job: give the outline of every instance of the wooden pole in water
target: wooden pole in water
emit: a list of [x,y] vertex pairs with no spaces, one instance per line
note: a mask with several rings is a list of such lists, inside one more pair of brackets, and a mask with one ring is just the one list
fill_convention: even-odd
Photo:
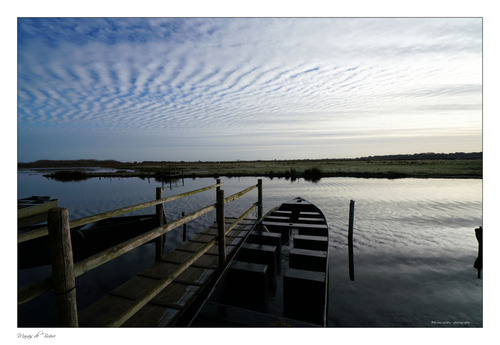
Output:
[[349,267],[349,272],[350,280],[354,282],[354,272],[353,251],[353,231],[354,213],[354,209],[355,203],[352,199],[350,202],[349,217],[348,241],[348,245]]
[[262,179],[258,179],[258,219],[259,221],[262,219],[263,215],[263,192]]
[[[164,235],[160,235],[156,240],[156,251],[155,258],[156,262],[160,261],[163,255],[164,249]],[[156,217],[158,225],[161,226],[164,224],[163,213],[164,215],[164,205],[162,204],[158,204],[160,205],[156,205]],[[156,199],[162,199],[163,197],[162,187],[157,187],[156,190]]]
[[483,241],[482,242],[483,229],[481,225],[480,227],[476,228],[475,231],[476,238],[478,242],[478,256],[474,262],[474,266],[477,270],[478,274],[478,279],[482,278],[481,277],[481,272],[483,264],[482,262],[483,252],[483,247],[482,249]]
[[54,208],[48,211],[48,227],[50,247],[52,263],[52,273],[58,320],[60,326],[67,327],[78,327],[78,320],[75,277],[74,273],[73,258],[69,221],[69,211],[65,208]]
[[219,265],[219,269],[222,270],[224,269],[226,264],[225,241],[225,221],[224,198],[224,190],[217,190],[217,207],[216,211],[217,213],[218,237],[218,243]]

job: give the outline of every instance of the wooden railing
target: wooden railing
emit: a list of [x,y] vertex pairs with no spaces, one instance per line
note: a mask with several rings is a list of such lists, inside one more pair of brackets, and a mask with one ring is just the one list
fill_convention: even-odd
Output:
[[[222,186],[224,183],[217,183],[217,184],[180,194],[172,196],[130,206],[86,217],[70,221],[70,228],[73,228],[120,215],[169,202],[189,196]],[[44,227],[33,231],[19,234],[18,239],[18,243],[41,237],[48,235],[48,227]]]
[[[157,199],[155,200],[106,212],[91,216],[70,221],[68,210],[64,208],[54,208],[49,211],[48,226],[35,232],[18,234],[18,243],[43,236],[49,235],[52,264],[52,277],[49,277],[20,290],[18,296],[18,304],[23,304],[53,289],[56,299],[59,322],[61,326],[78,326],[76,310],[76,293],[75,278],[140,246],[153,240],[157,240],[156,253],[156,259],[162,256],[163,248],[163,236],[168,232],[216,209],[219,232],[218,238],[220,254],[219,259],[220,267],[225,266],[225,235],[247,216],[253,209],[258,208],[258,219],[262,219],[262,180],[259,179],[257,184],[249,187],[228,197],[224,198],[224,191],[219,188],[224,185],[218,179],[216,184],[181,194],[163,198],[161,194],[161,188],[157,188]],[[156,210],[159,226],[138,236],[114,246],[78,262],[73,262],[73,258],[70,237],[70,229],[76,227],[130,212],[139,210],[156,205]],[[190,213],[163,225],[163,204],[175,200],[213,189],[217,188],[217,202]],[[238,199],[255,188],[258,188],[258,200],[234,222],[226,227],[224,213],[225,204]],[[186,269],[190,265],[183,265]],[[215,239],[211,244],[215,243]]]

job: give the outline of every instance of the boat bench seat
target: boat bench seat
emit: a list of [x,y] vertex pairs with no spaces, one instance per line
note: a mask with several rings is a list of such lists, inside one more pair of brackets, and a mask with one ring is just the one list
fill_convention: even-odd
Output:
[[299,217],[298,220],[299,223],[316,224],[325,224],[325,219],[323,218],[305,217]]
[[287,223],[264,221],[262,223],[269,231],[274,232],[278,232],[282,234],[282,243],[288,243],[290,236],[290,232],[291,228],[298,229],[300,235],[326,236],[328,236],[328,226],[325,224],[317,224],[295,223]]
[[299,217],[319,218],[323,219],[323,217],[321,213],[319,212],[300,212],[299,215]]
[[271,212],[272,217],[273,216],[286,216],[290,217],[292,215],[292,211],[278,210]]
[[328,251],[328,237],[316,236],[300,235],[296,235],[293,240],[294,248],[314,250],[324,251]]
[[325,224],[311,224],[296,222],[281,222],[263,221],[262,224],[269,228],[270,227],[287,227],[301,229],[301,228],[306,229],[327,229],[327,225]]
[[317,212],[317,207],[312,204],[302,199],[303,200],[294,200],[290,202],[286,202],[281,204],[281,210],[283,210],[295,212]]
[[251,243],[267,245],[276,246],[277,250],[277,254],[280,255],[281,251],[281,235],[282,234],[278,233],[263,231],[252,231],[249,236],[248,238],[248,242]]
[[326,274],[325,272],[316,272],[312,271],[290,268],[284,273],[283,282],[283,292],[285,316],[306,322],[321,323],[324,317],[325,308]]
[[287,222],[274,222],[264,221],[263,220],[262,225],[266,227],[269,232],[275,233],[279,233],[281,236],[281,243],[284,244],[288,244],[289,242],[291,229],[289,225],[291,223]]
[[276,246],[260,244],[250,243],[245,243],[241,245],[240,250],[236,259],[239,261],[244,261],[261,264],[264,264],[268,266],[269,279],[272,280],[277,272],[278,270],[278,254]]
[[268,285],[268,265],[237,260],[233,260],[228,268],[227,275],[227,285],[223,297],[223,301],[232,303],[241,306],[253,305],[251,303],[259,303],[265,301],[267,295]]
[[317,236],[326,237],[328,236],[328,228],[326,224],[307,224],[310,225],[317,225],[317,227],[299,227],[298,230],[299,235]]
[[285,222],[290,222],[290,216],[289,216],[271,215],[266,217],[266,220],[272,221]]
[[304,270],[308,270],[321,272],[325,272],[327,267],[327,251],[323,251],[304,249],[294,248],[290,250],[289,258],[289,262],[290,268],[295,268]]

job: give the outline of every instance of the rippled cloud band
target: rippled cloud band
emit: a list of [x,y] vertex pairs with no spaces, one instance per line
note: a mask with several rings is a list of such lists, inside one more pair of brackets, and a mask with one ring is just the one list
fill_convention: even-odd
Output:
[[19,18],[18,23],[18,136],[19,160],[89,158],[129,160],[207,160],[352,157],[392,153],[480,151],[482,131],[482,20],[478,18],[233,18]]

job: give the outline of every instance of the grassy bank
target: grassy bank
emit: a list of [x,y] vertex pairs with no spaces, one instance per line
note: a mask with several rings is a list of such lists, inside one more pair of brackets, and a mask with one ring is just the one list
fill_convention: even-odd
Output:
[[[117,169],[117,172],[82,172],[77,170],[54,173],[46,176],[62,180],[72,180],[72,175],[78,180],[95,177],[134,177],[163,179],[174,178],[219,177],[258,176],[276,178],[304,178],[310,180],[318,180],[323,177],[355,177],[378,178],[402,178],[406,177],[425,178],[482,178],[482,159],[375,159],[374,158],[345,160],[338,159],[318,160],[246,161],[224,162],[150,162],[130,163],[112,162],[101,164],[97,161],[93,161],[93,166],[97,166]],[[65,162],[64,166],[67,170],[69,162]],[[83,167],[75,163],[73,167]],[[54,162],[52,168],[58,167]]]
[[464,160],[337,160],[312,160],[280,161],[260,161],[250,162],[246,161],[236,162],[204,163],[170,163],[166,164],[131,167],[137,171],[163,171],[177,174],[183,172],[187,176],[238,176],[303,177],[309,175],[323,177],[337,176],[396,177],[482,177],[482,160]]

